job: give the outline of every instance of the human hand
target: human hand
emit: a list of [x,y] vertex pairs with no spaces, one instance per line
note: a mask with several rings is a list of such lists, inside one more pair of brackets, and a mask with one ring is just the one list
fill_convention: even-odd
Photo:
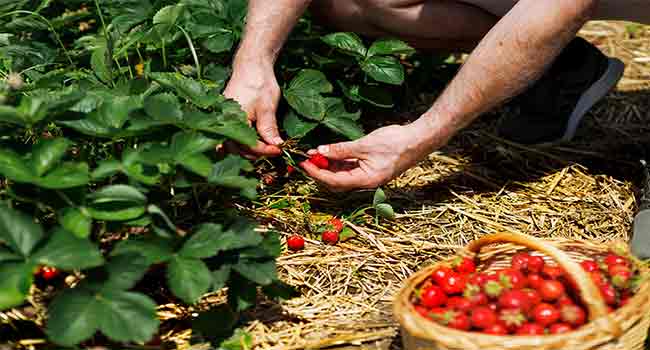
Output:
[[258,58],[250,59],[238,58],[233,65],[234,69],[232,76],[224,92],[224,96],[236,100],[247,114],[250,126],[254,124],[261,138],[253,148],[242,148],[231,144],[226,149],[231,152],[239,153],[248,158],[255,158],[259,156],[276,156],[281,154],[281,149],[277,146],[283,142],[277,126],[276,113],[280,95],[280,89],[274,74],[272,59]]
[[319,153],[330,159],[329,169],[321,169],[306,160],[300,164],[307,174],[334,191],[345,191],[364,188],[376,188],[396,177],[409,168],[414,165],[431,151],[425,129],[412,125],[402,126],[394,125],[381,128],[358,140],[354,141],[321,146],[316,150],[310,150],[309,154]]

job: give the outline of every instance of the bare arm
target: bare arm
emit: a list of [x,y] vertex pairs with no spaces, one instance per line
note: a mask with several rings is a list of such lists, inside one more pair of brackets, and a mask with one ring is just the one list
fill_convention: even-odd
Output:
[[243,38],[233,63],[233,74],[224,92],[225,96],[234,99],[240,103],[243,109],[247,112],[249,121],[254,124],[261,138],[255,147],[246,150],[236,149],[230,151],[238,151],[246,156],[253,157],[260,155],[274,156],[282,153],[277,146],[283,142],[278,131],[276,116],[276,112],[280,96],[280,90],[275,77],[273,67],[279,53],[290,32],[309,5],[310,0],[250,0],[246,25]]

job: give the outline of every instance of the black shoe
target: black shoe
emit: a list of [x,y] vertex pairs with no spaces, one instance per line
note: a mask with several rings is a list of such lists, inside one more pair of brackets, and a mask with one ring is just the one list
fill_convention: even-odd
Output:
[[571,141],[584,115],[616,85],[623,75],[624,65],[619,59],[607,57],[594,46],[582,38],[576,37],[561,53],[548,71],[532,86],[514,100],[520,107],[520,114],[502,119],[496,131],[500,137],[522,144],[542,144]]

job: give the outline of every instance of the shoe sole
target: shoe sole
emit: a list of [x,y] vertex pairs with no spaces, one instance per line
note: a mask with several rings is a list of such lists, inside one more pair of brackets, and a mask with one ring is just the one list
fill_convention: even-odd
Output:
[[578,127],[583,118],[594,105],[608,94],[616,85],[622,77],[624,72],[625,66],[623,62],[616,58],[609,58],[608,68],[600,79],[582,94],[574,110],[569,118],[565,132],[562,138],[555,142],[567,142],[572,140],[576,133]]

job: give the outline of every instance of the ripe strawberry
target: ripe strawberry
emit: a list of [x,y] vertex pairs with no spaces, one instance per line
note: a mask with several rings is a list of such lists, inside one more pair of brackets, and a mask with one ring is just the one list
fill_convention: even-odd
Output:
[[527,283],[527,279],[521,271],[513,269],[500,270],[499,275],[500,281],[503,286],[507,288],[514,289],[521,289],[526,287]]
[[543,275],[551,279],[558,279],[564,275],[564,272],[562,268],[558,266],[551,266],[547,265],[543,267],[542,272]]
[[557,324],[553,324],[549,329],[550,334],[560,334],[570,332],[572,331],[572,327],[569,325],[565,323],[555,323]]
[[632,276],[631,270],[625,265],[609,265],[608,268],[612,283],[616,288],[621,289],[626,289],[629,285],[630,280]]
[[499,309],[498,303],[494,302],[490,303],[486,306],[489,308],[493,311],[497,312]]
[[586,321],[586,314],[584,310],[580,307],[576,305],[564,305],[560,307],[560,312],[562,321],[572,326],[577,327],[583,325]]
[[586,261],[582,261],[580,264],[585,271],[588,272],[592,272],[597,271],[599,270],[599,266],[598,263],[592,260],[584,260]]
[[262,180],[264,184],[269,186],[276,182],[275,181],[275,176],[271,174],[266,174],[262,176]]
[[286,170],[288,175],[291,175],[295,170],[295,168],[293,166],[289,165],[287,165]]
[[528,260],[528,272],[533,273],[540,273],[543,269],[545,265],[544,259],[542,257],[534,255],[531,255]]
[[328,221],[328,224],[332,226],[333,230],[339,233],[341,232],[344,226],[344,225],[341,219],[334,217]]
[[447,326],[455,329],[467,331],[471,328],[471,323],[470,319],[466,314],[458,312],[457,312],[453,314],[452,318],[448,321]]
[[476,266],[474,260],[469,258],[460,258],[460,257],[454,262],[454,266],[455,270],[459,273],[468,275],[474,273],[476,270]]
[[39,270],[40,274],[44,280],[48,281],[53,279],[59,276],[60,272],[57,268],[48,266],[44,266]]
[[419,305],[414,305],[414,308],[417,313],[424,317],[428,317],[430,312],[429,309],[423,306]]
[[495,335],[506,335],[508,334],[508,330],[503,324],[499,323],[494,323],[482,331],[486,334]]
[[293,235],[288,238],[287,239],[287,245],[290,250],[298,251],[303,249],[305,244],[304,238],[298,235]]
[[447,296],[439,286],[433,285],[421,291],[420,298],[420,303],[424,306],[431,308],[441,306],[447,302]]
[[479,291],[479,292],[473,294],[471,293],[467,294],[467,287],[466,289],[466,293],[464,293],[465,298],[470,302],[472,306],[484,306],[488,304],[489,300],[488,296],[484,293]]
[[535,321],[540,325],[545,327],[557,322],[561,316],[560,311],[552,305],[547,303],[543,303],[536,306],[533,310],[532,315]]
[[333,245],[337,243],[339,239],[339,235],[338,232],[332,231],[324,231],[321,237],[323,242]]
[[542,301],[541,295],[536,291],[532,289],[523,289],[525,290],[521,290],[526,294],[530,302],[530,305],[533,307],[541,303]]
[[470,284],[482,287],[487,283],[489,279],[485,273],[478,273],[471,275],[468,282]]
[[604,261],[604,262],[607,266],[616,265],[628,265],[628,260],[623,257],[619,255],[613,253],[609,253],[605,256]]
[[503,286],[498,282],[496,281],[489,281],[484,285],[484,290],[487,295],[492,298],[496,298],[500,296],[504,290]]
[[510,290],[503,292],[499,298],[499,306],[505,309],[518,309],[524,311],[528,311],[531,307],[531,303],[526,293],[520,290]]
[[321,169],[325,169],[329,168],[329,160],[324,156],[322,154],[316,153],[309,158],[309,162],[310,162],[316,166]]
[[517,336],[518,335],[523,336],[544,335],[545,331],[544,327],[538,324],[531,323],[527,323],[523,325],[516,331]]
[[615,289],[611,284],[607,283],[600,285],[600,291],[606,304],[607,304],[611,306],[616,306],[617,302],[617,294]]
[[526,322],[526,318],[520,310],[514,309],[504,309],[499,311],[499,321],[506,327],[511,331],[514,331],[524,324]]
[[544,280],[539,274],[531,274],[527,276],[528,282],[528,284],[531,288],[538,289],[540,288]]
[[528,267],[528,263],[531,255],[525,252],[521,252],[516,254],[511,258],[511,267],[514,269],[522,271],[527,271]]
[[539,291],[541,296],[543,300],[548,301],[553,301],[558,299],[565,294],[565,290],[564,286],[561,282],[554,280],[545,280],[540,287]]
[[446,279],[442,281],[441,286],[445,292],[449,295],[460,294],[464,291],[466,283],[466,277],[456,272],[452,271],[446,278]]
[[470,310],[473,306],[471,302],[467,299],[463,297],[457,296],[453,296],[455,297],[450,297],[447,302],[447,307],[454,310],[462,311],[466,312]]
[[607,283],[606,279],[605,278],[601,272],[594,271],[596,272],[591,272],[589,275],[593,282],[598,286],[600,286]]
[[574,305],[574,303],[572,299],[569,296],[565,295],[561,297],[556,301],[556,305],[559,307],[566,305]]
[[432,278],[437,284],[442,285],[442,284],[453,271],[452,269],[446,266],[441,266],[432,272]]
[[476,328],[481,329],[485,329],[489,327],[497,322],[497,316],[495,312],[490,309],[486,307],[476,307],[471,313],[471,319],[472,325]]

